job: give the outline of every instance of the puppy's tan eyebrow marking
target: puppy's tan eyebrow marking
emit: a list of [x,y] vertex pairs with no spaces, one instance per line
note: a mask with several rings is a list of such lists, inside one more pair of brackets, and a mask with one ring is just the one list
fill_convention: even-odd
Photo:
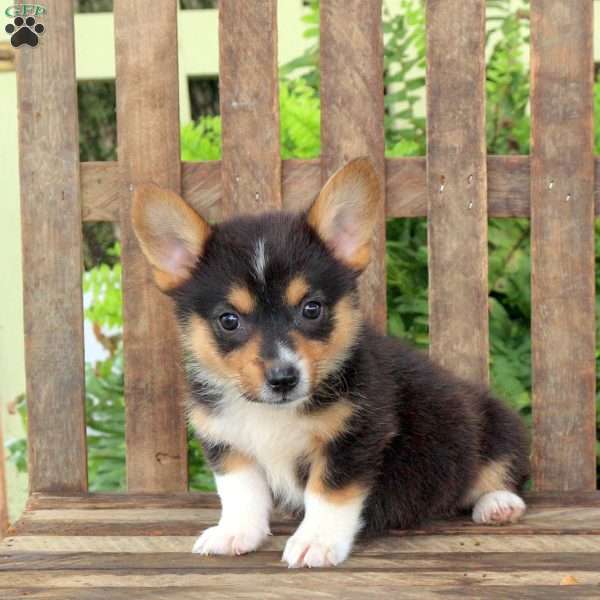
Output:
[[254,310],[256,303],[254,297],[247,288],[236,284],[230,291],[227,297],[227,301],[238,311],[245,314],[250,314]]
[[285,300],[289,305],[294,306],[298,304],[310,290],[310,287],[306,279],[302,276],[296,276],[289,283],[285,293]]

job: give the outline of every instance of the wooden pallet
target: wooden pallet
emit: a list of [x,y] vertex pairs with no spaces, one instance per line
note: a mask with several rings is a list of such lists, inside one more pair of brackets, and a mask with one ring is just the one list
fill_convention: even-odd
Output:
[[24,515],[0,546],[0,597],[6,600],[15,598],[74,599],[201,598],[205,600],[232,598],[397,598],[410,599],[467,597],[472,598],[600,598],[600,493],[587,493],[567,496],[538,495],[528,498],[530,509],[519,524],[492,528],[475,525],[467,517],[431,523],[415,531],[393,531],[387,536],[359,544],[348,561],[334,569],[290,570],[280,561],[284,543],[296,524],[285,517],[274,518],[272,536],[259,552],[239,557],[205,557],[191,554],[194,539],[201,530],[219,520],[218,499],[211,495],[129,496],[98,495],[79,497],[33,495]]

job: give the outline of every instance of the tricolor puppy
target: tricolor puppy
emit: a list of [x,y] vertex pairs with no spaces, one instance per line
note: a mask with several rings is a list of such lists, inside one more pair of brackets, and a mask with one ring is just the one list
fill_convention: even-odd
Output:
[[238,217],[212,227],[174,193],[149,185],[136,188],[132,214],[135,231],[161,290],[173,299],[186,358],[190,393],[189,418],[201,440],[214,473],[223,508],[219,524],[203,532],[193,549],[200,554],[243,554],[257,549],[269,534],[269,518],[274,504],[303,514],[303,521],[287,543],[283,557],[290,567],[336,565],[348,557],[357,534],[412,527],[426,519],[446,516],[469,507],[476,522],[494,524],[516,521],[526,508],[518,493],[528,477],[527,441],[519,418],[484,389],[462,382],[397,340],[375,333],[362,318],[357,291],[359,276],[368,263],[380,191],[374,169],[367,159],[355,159],[332,176],[306,214],[277,213]]

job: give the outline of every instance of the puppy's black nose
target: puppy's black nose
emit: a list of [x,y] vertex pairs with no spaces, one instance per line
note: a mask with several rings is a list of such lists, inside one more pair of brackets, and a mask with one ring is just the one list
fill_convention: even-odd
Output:
[[289,363],[274,362],[271,367],[267,369],[266,376],[267,383],[274,391],[282,393],[290,391],[298,384],[299,378],[299,373],[296,367]]

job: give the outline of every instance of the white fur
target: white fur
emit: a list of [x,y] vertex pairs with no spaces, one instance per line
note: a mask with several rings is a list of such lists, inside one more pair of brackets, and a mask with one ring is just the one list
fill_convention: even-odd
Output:
[[269,519],[272,506],[272,499],[264,475],[256,465],[222,475],[214,474],[222,506],[221,518],[218,525],[205,530],[195,543],[192,552],[202,554],[221,554],[238,555],[256,550],[269,534]]
[[201,431],[203,438],[214,443],[226,443],[254,458],[264,471],[269,486],[283,503],[292,509],[303,508],[303,491],[297,480],[296,470],[298,459],[305,455],[311,444],[318,423],[313,419],[299,415],[294,406],[286,405],[281,406],[250,402],[244,398],[233,394],[224,400],[218,412],[212,415],[208,422],[203,424]]
[[305,495],[305,517],[297,530],[287,543],[283,555],[283,559],[290,568],[303,567],[321,567],[337,565],[346,559],[350,553],[355,537],[361,526],[361,515],[364,499],[360,497],[343,504],[336,504],[328,502],[324,497],[308,492]]
[[265,244],[265,240],[262,238],[257,241],[255,252],[255,256],[253,258],[253,269],[256,275],[258,280],[264,282],[265,280],[265,272],[267,261],[266,251]]
[[475,504],[472,515],[473,521],[480,524],[500,524],[508,522],[514,522],[518,520],[526,510],[526,506],[523,500],[517,495],[507,490],[501,490],[483,494]]

